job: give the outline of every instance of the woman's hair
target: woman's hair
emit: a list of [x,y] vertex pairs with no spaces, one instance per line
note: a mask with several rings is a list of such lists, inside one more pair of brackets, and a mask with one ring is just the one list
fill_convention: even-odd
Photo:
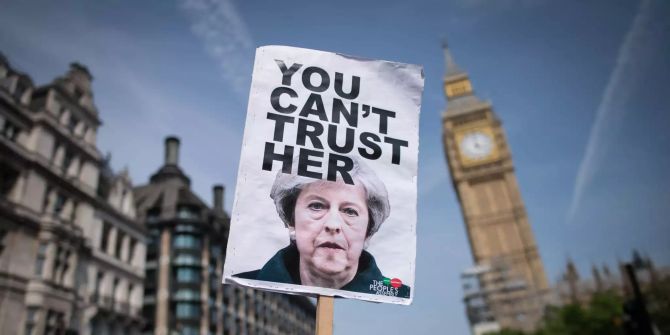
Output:
[[[350,157],[353,162],[353,167],[350,174],[355,184],[361,184],[366,191],[367,196],[366,201],[369,215],[369,219],[366,237],[369,237],[378,231],[381,225],[388,217],[390,213],[390,206],[388,198],[388,193],[384,184],[377,176],[375,172],[357,158],[355,157]],[[294,225],[294,212],[296,201],[300,193],[307,185],[317,182],[332,182],[297,175],[296,173],[287,174],[280,171],[277,175],[271,190],[270,196],[274,201],[278,215],[287,227]],[[295,167],[298,162],[294,162]]]

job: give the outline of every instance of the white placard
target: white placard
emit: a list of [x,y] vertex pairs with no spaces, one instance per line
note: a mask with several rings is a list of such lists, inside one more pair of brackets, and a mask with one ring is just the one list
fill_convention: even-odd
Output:
[[223,282],[280,292],[313,296],[324,295],[409,305],[414,295],[416,243],[417,197],[418,123],[424,79],[421,66],[358,58],[335,53],[283,46],[267,46],[257,48],[224,270]]

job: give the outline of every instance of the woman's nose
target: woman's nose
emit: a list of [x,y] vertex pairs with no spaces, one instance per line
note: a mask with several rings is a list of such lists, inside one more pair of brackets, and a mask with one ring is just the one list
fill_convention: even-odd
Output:
[[340,216],[338,211],[334,210],[336,211],[331,210],[328,214],[328,216],[325,223],[325,229],[327,232],[336,233],[340,233],[343,222],[341,216]]

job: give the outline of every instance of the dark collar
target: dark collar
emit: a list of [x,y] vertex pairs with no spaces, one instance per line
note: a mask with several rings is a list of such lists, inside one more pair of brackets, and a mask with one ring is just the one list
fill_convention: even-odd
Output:
[[[301,285],[299,273],[299,254],[297,248],[293,242],[290,245],[278,251],[261,269],[253,271],[237,274],[236,277],[280,283],[293,284]],[[340,289],[349,291],[373,294],[382,294],[395,293],[392,295],[403,298],[410,298],[410,287],[403,284],[394,292],[388,288],[386,281],[390,278],[385,278],[377,266],[374,257],[366,251],[362,251],[359,261],[358,271],[352,280]]]
[[[291,243],[290,245],[278,251],[260,270],[257,276],[257,280],[261,280],[301,285],[299,271],[299,254],[295,244]],[[383,276],[377,266],[373,256],[364,249],[359,259],[358,270],[353,280],[340,289],[344,290],[359,291],[368,287],[369,283],[373,280],[382,280]]]

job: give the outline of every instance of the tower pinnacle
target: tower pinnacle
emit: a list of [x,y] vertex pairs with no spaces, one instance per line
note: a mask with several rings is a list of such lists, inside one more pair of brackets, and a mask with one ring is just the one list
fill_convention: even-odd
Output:
[[[479,99],[474,92],[468,74],[457,66],[447,44],[444,40],[442,46],[445,59],[444,91],[447,99],[447,110],[442,114],[443,130],[443,140],[452,183],[459,200],[475,266],[502,265],[502,272],[496,275],[479,277],[478,292],[484,293],[484,303],[481,295],[473,295],[467,290],[464,299],[472,327],[483,322],[480,312],[483,304],[491,314],[487,314],[486,323],[492,320],[501,327],[532,332],[541,323],[547,294],[549,289],[536,243],[525,213],[524,206],[516,179],[509,147],[502,128],[502,123],[496,116],[490,103]],[[495,226],[490,225],[492,216],[497,218]],[[573,264],[573,272],[571,276],[578,276]],[[478,199],[489,199],[485,204]],[[577,278],[573,278],[575,291]]]
[[446,38],[442,40],[442,46],[444,54],[445,62],[445,70],[446,68],[445,76],[451,76],[464,73],[458,66],[455,62],[455,61],[449,50],[448,45]]
[[470,82],[468,74],[457,65],[449,49],[446,39],[443,38],[442,45],[445,61],[444,92],[449,102],[448,112],[459,105],[460,107],[477,104],[481,102],[474,94],[471,82]]

